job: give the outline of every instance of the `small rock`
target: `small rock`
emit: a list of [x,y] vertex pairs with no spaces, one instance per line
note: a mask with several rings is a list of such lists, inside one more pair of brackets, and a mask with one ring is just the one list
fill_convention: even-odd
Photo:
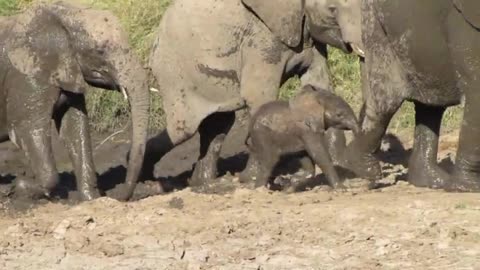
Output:
[[53,237],[58,240],[63,240],[67,231],[70,227],[71,225],[71,221],[68,219],[64,219],[66,220],[61,221],[54,230],[53,233]]

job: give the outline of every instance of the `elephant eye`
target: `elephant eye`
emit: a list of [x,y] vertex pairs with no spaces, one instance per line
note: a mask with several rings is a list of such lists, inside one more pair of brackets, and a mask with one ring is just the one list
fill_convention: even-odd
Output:
[[337,15],[337,7],[333,5],[330,5],[328,8],[332,15],[335,16]]

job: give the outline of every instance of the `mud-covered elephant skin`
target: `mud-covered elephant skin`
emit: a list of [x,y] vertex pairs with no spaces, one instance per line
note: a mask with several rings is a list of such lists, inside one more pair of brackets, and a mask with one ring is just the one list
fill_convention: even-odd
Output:
[[126,36],[120,26],[118,19],[108,12],[58,2],[53,4],[37,4],[20,14],[0,18],[0,137],[4,140],[9,139],[24,151],[36,180],[18,179],[16,190],[34,196],[48,195],[58,182],[59,177],[55,165],[51,142],[51,132],[57,130],[64,141],[74,166],[78,189],[84,199],[88,200],[99,196],[95,167],[92,158],[92,152],[84,94],[89,85],[123,92],[128,98],[131,108],[133,126],[131,152],[127,175],[126,184],[118,193],[120,199],[126,199],[130,197],[140,172],[143,160],[148,122],[149,94],[147,83],[147,72],[142,66],[139,60],[130,49]]
[[[351,130],[358,134],[359,126],[353,110],[343,99],[328,91],[306,85],[298,95],[289,101],[273,101],[262,105],[252,117],[249,127],[249,138],[247,142],[250,155],[247,167],[241,178],[241,182],[248,182],[250,176],[254,175],[257,187],[267,185],[275,166],[282,157],[286,155],[299,153],[305,151],[312,160],[320,167],[327,177],[329,184],[334,188],[344,188],[336,172],[325,142],[324,133],[327,128],[336,128],[342,130]],[[311,172],[313,176],[315,171]]]
[[[421,187],[442,188],[452,191],[480,191],[480,148],[476,146],[480,137],[480,28],[480,2],[463,0],[428,0],[424,1],[406,0],[364,0],[362,4],[362,25],[363,45],[365,53],[364,74],[364,116],[361,124],[363,131],[348,147],[347,152],[351,169],[361,176],[376,179],[381,177],[381,170],[378,162],[373,156],[392,117],[404,100],[414,101],[416,114],[415,141],[409,163],[408,179],[413,185]],[[453,176],[448,174],[437,165],[438,139],[442,116],[446,108],[460,103],[463,96],[465,100],[465,111],[459,139],[459,144]]]
[[[326,43],[335,46],[349,52],[357,46],[348,46],[361,38],[361,34],[342,27],[343,26],[361,22],[360,9],[351,5],[356,1],[294,0],[220,0],[178,0],[173,2],[166,11],[160,24],[150,60],[152,71],[159,83],[167,119],[167,131],[170,142],[158,147],[147,147],[148,157],[151,151],[164,153],[172,147],[190,138],[199,130],[201,138],[201,155],[193,175],[200,177],[198,183],[202,183],[209,178],[216,175],[215,165],[217,152],[221,150],[222,139],[233,123],[232,112],[247,105],[252,113],[265,103],[277,99],[280,85],[295,74],[300,75],[303,85],[310,84],[326,89],[331,89],[326,61]],[[224,116],[212,116],[217,114],[224,114]]]

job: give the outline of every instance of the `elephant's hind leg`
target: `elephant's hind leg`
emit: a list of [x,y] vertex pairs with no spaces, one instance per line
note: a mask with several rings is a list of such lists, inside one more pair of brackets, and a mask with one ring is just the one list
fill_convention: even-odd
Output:
[[189,184],[192,186],[201,186],[217,177],[217,165],[223,143],[226,135],[232,127],[235,120],[235,112],[227,112],[225,113],[217,113],[208,117],[203,121],[198,130],[200,134],[200,157],[196,164]]
[[415,103],[415,114],[416,122],[413,152],[410,158],[409,163],[408,179],[410,183],[418,187],[442,188],[449,177],[448,173],[443,170],[437,163],[438,144],[441,121],[445,108],[441,107],[434,107],[418,103]]
[[54,116],[57,126],[60,132],[60,136],[63,140],[69,152],[70,158],[72,160],[77,181],[77,189],[84,200],[91,200],[100,196],[97,187],[97,180],[95,167],[93,161],[91,142],[88,124],[88,119],[86,109],[84,94],[76,94],[63,92],[60,97],[57,103]]

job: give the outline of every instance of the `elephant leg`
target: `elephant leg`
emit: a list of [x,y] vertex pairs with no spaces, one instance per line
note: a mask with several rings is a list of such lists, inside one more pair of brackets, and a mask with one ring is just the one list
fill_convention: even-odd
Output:
[[[156,135],[148,139],[146,146],[146,150],[143,163],[142,169],[142,173],[140,178],[144,180],[150,180],[155,178],[155,175],[159,175],[161,173],[159,169],[155,166],[161,159],[164,156],[170,151],[177,145],[181,143],[174,144],[171,139],[167,131],[168,130],[164,130]],[[182,138],[183,141],[188,140]]]
[[381,112],[370,107],[366,103],[363,117],[362,130],[347,147],[344,157],[346,167],[354,172],[358,176],[366,179],[375,180],[382,178],[382,170],[379,161],[374,155],[379,148],[380,147],[382,138],[385,134],[391,119],[402,103],[400,100],[397,104],[389,107],[389,110]]
[[[315,47],[312,51],[312,62],[304,74],[302,74],[300,78],[302,86],[309,85],[334,92],[334,90],[330,80],[331,76],[327,63],[327,48],[317,43]],[[344,131],[335,129],[328,129],[325,135],[326,143],[330,154],[334,164],[340,165],[342,160],[342,156],[346,148],[346,140]]]
[[442,188],[449,177],[448,173],[439,167],[437,163],[437,158],[439,135],[441,122],[445,107],[433,107],[416,102],[415,105],[415,117],[416,121],[414,145],[412,154],[409,161],[408,174],[408,181],[415,186],[419,187]]
[[196,164],[189,184],[192,186],[200,186],[217,177],[217,165],[223,143],[227,133],[233,125],[235,120],[235,112],[228,112],[226,113],[217,113],[210,116],[202,122],[198,130],[200,134],[200,157]]
[[478,112],[478,107],[480,103],[480,92],[476,91],[475,93],[469,92],[466,97],[464,112],[464,117],[461,128],[459,138],[459,144],[457,152],[454,170],[453,174],[445,186],[445,190],[451,192],[480,192],[480,148],[478,144],[480,136],[480,115]]
[[315,164],[311,157],[307,155],[305,155],[299,159],[299,161],[301,168],[307,173],[307,177],[308,175],[315,176]]
[[50,192],[55,188],[59,181],[58,173],[56,169],[51,142],[51,125],[50,121],[46,119],[39,124],[32,127],[22,128],[12,131],[20,147],[24,152],[34,175],[35,181],[28,179],[18,179],[15,192],[21,195],[25,195],[33,198],[37,198],[43,196],[50,196]]
[[452,57],[456,66],[459,81],[461,84],[462,91],[465,95],[464,117],[462,123],[459,137],[459,141],[453,174],[445,186],[445,190],[453,192],[480,192],[480,149],[479,145],[480,131],[480,80],[479,76],[480,72],[480,58],[478,53],[480,50],[480,35],[477,29],[471,26],[459,12],[451,12],[448,19],[449,37],[451,43]]
[[64,104],[57,104],[57,108],[54,113],[54,118],[56,122],[61,138],[64,142],[69,152],[70,158],[73,162],[77,183],[77,189],[80,193],[83,200],[92,200],[101,196],[97,188],[97,179],[95,167],[93,161],[91,141],[89,130],[88,119],[84,95],[67,93],[63,92],[59,98],[59,102]]
[[256,157],[252,154],[252,151],[250,151],[247,163],[245,168],[241,173],[239,178],[239,182],[242,183],[248,183],[254,180],[258,177],[259,167],[259,162]]
[[343,157],[344,153],[346,149],[346,139],[345,134],[342,130],[334,129],[328,129],[325,133],[325,139],[326,145],[331,156],[333,163],[337,165],[342,165]]
[[257,173],[255,177],[255,188],[262,187],[266,186],[269,182],[271,178],[274,169],[276,165],[280,159],[280,156],[277,151],[275,151],[268,142],[269,141],[264,141],[264,143],[258,145],[251,153],[254,159],[257,160],[258,168]]
[[322,170],[326,176],[329,183],[332,188],[337,189],[346,189],[340,180],[340,179],[328,152],[328,149],[325,144],[325,139],[323,135],[312,133],[302,135],[306,148],[309,155]]

